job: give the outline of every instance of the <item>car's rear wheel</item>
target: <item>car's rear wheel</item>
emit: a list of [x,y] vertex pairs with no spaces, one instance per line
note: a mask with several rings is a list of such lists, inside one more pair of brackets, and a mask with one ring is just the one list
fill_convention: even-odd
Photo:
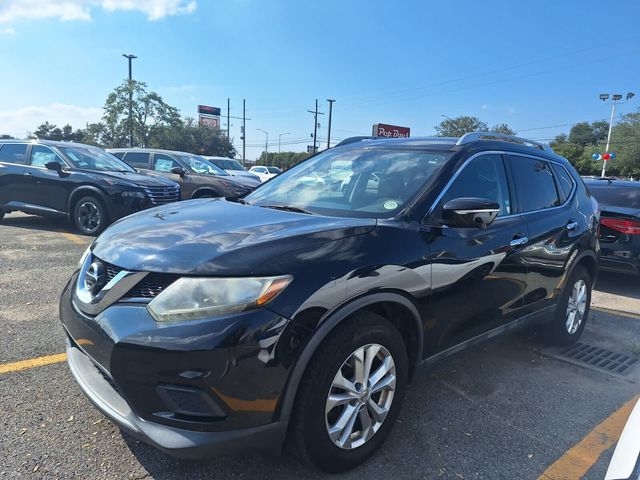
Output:
[[297,397],[292,421],[290,442],[302,459],[324,471],[334,473],[345,471],[360,465],[380,447],[392,429],[398,415],[405,393],[408,368],[407,351],[402,337],[395,326],[382,317],[369,312],[360,312],[337,329],[322,343],[305,372]]
[[545,339],[548,343],[561,346],[569,346],[576,342],[580,337],[585,327],[590,309],[592,281],[588,272],[583,266],[577,265],[569,278],[559,299],[553,320],[548,324],[545,333]]
[[100,200],[93,196],[86,196],[79,199],[76,203],[74,208],[73,219],[74,225],[82,234],[94,236],[97,235],[105,229],[108,223],[108,218],[106,209]]

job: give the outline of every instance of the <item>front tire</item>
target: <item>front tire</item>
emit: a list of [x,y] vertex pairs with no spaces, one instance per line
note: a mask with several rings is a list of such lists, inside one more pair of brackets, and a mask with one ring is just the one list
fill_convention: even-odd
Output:
[[74,206],[73,215],[73,222],[78,231],[84,235],[95,236],[102,232],[108,224],[108,218],[106,209],[100,200],[93,196],[86,196],[79,199]]
[[329,335],[321,345],[308,366],[300,386],[293,415],[290,439],[300,458],[325,472],[336,473],[351,469],[363,463],[382,445],[391,431],[398,415],[405,393],[408,370],[408,361],[406,347],[401,335],[395,326],[382,317],[370,312],[360,312]]
[[585,327],[590,309],[592,285],[592,280],[587,270],[582,265],[577,265],[569,278],[559,299],[553,320],[547,325],[544,334],[544,338],[547,343],[560,346],[569,346],[578,341]]

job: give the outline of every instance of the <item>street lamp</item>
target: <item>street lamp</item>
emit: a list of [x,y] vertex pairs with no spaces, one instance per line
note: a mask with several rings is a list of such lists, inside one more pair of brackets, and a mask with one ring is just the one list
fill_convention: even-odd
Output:
[[[618,102],[625,103],[636,95],[632,92],[628,92],[626,96],[626,100],[623,102],[619,102],[622,98],[622,94],[612,94],[611,96],[612,102],[611,100],[612,107],[607,139],[605,151],[605,154],[609,153],[610,142],[611,138],[612,129],[615,112],[616,104]],[[610,95],[608,93],[604,93],[599,95],[599,99],[604,102],[609,99]],[[602,168],[601,177],[605,178],[607,161],[603,159],[603,164]]]
[[129,137],[129,147],[133,147],[133,135],[132,112],[132,96],[133,92],[132,77],[132,60],[138,58],[132,54],[122,54],[123,57],[128,59],[128,69],[129,77],[128,75],[129,82],[128,86],[129,94],[129,111],[128,115]]
[[266,136],[265,144],[265,148],[266,158],[265,163],[268,164],[268,139],[269,135],[268,132],[259,128],[256,130],[263,132]]
[[278,144],[278,153],[281,153],[281,137],[285,135],[290,135],[290,132],[285,132],[287,133],[281,133],[277,136],[279,137]]

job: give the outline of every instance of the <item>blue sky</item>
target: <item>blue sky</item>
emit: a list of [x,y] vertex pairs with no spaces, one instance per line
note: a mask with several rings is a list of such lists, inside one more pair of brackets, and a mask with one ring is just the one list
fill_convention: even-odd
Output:
[[[269,131],[270,151],[277,151],[278,134],[283,133],[283,149],[302,151],[311,143],[312,117],[307,111],[318,97],[321,108],[319,142],[326,145],[328,98],[335,98],[332,135],[335,140],[358,134],[369,134],[375,122],[410,126],[413,136],[433,134],[442,116],[475,115],[492,125],[504,121],[524,136],[545,140],[568,130],[573,122],[608,118],[609,108],[597,99],[600,92],[623,93],[634,90],[639,95],[618,110],[624,114],[640,107],[640,2],[634,0],[605,2],[588,0],[562,1],[390,1],[185,0],[1,0],[0,5],[0,92],[0,132],[21,136],[46,120],[78,127],[99,119],[106,95],[127,76],[127,65],[122,53],[135,53],[134,77],[146,83],[187,116],[195,116],[198,103],[226,107],[227,98],[231,98],[231,116],[241,116],[242,98],[247,100],[247,158],[257,157],[266,138],[257,128]],[[231,135],[240,150],[240,120],[232,120]]]

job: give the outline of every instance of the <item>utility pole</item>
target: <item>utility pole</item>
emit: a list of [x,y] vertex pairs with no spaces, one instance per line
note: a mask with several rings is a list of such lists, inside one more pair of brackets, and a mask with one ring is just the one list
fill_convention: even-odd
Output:
[[227,138],[230,139],[230,100],[228,97],[227,102]]
[[128,116],[129,138],[129,147],[133,147],[133,134],[132,111],[132,97],[133,93],[132,76],[132,60],[138,57],[132,54],[122,54],[122,56],[128,59],[128,76],[129,82],[128,86],[129,92],[129,109]]
[[318,101],[316,98],[315,103],[315,109],[314,111],[308,110],[308,112],[314,114],[314,123],[313,144],[313,154],[317,153],[317,125],[318,127],[317,116],[320,115],[324,115],[324,113],[320,112],[318,112]]
[[[607,139],[605,151],[605,155],[610,154],[609,150],[611,137],[616,105],[616,103],[622,100],[622,94],[611,94],[612,102],[612,107]],[[607,161],[603,157],[603,164],[601,173],[601,177],[605,177],[606,173]],[[625,101],[620,103],[625,103],[635,96],[635,93],[631,92],[628,92]],[[605,94],[600,94],[599,98],[604,102],[609,99],[609,93]]]
[[242,147],[243,151],[242,160],[243,166],[245,166],[246,158],[246,103],[244,98],[243,101],[243,105],[242,128]]
[[327,148],[331,148],[330,141],[331,134],[332,114],[332,106],[335,101],[335,99],[327,99],[327,102],[329,102],[329,110],[328,125],[327,144]]
[[278,153],[281,153],[281,140],[282,136],[291,134],[289,133],[291,132],[288,132],[284,133],[280,133],[278,136]]
[[257,130],[262,132],[265,133],[266,137],[265,144],[265,155],[266,153],[265,165],[268,165],[268,139],[269,135],[268,132],[262,129],[258,128]]

